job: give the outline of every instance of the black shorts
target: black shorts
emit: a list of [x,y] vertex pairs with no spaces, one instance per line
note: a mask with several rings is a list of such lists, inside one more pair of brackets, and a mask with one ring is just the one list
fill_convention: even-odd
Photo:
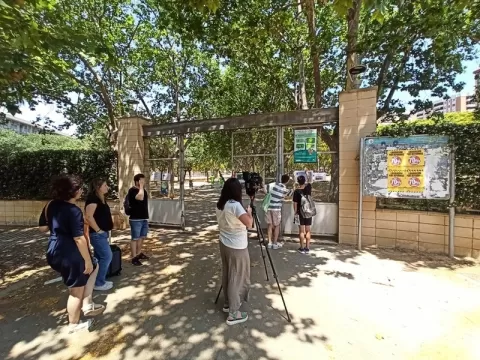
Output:
[[301,227],[302,226],[311,226],[312,224],[312,219],[314,218],[304,218],[300,215],[299,214],[299,219]]

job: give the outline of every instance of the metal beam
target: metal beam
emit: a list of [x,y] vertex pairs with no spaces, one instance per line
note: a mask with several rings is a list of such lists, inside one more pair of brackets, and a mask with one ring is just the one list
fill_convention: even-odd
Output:
[[337,122],[339,118],[339,111],[337,107],[332,108],[300,110],[285,112],[258,114],[249,115],[225,118],[197,120],[155,125],[143,125],[143,133],[145,137],[150,137],[170,135],[227,130],[262,128],[283,126],[312,125]]

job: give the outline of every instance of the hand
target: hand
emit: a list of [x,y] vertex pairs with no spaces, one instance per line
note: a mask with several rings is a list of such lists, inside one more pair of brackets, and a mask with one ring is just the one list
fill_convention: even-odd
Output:
[[99,229],[97,232],[97,234],[102,234],[105,232],[103,230]]
[[252,208],[249,206],[247,206],[247,213],[248,215],[252,215]]
[[140,188],[144,188],[145,184],[145,179],[143,178],[142,177],[139,181],[139,186]]
[[92,273],[93,271],[93,264],[91,260],[87,260],[89,261],[85,261],[85,269],[84,274],[88,275]]

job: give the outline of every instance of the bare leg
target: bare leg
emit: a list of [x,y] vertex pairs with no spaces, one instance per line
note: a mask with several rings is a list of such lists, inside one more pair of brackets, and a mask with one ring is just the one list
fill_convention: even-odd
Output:
[[87,282],[87,283],[84,288],[83,299],[83,307],[84,307],[93,303],[93,300],[92,295],[95,283],[99,268],[99,265],[97,265],[96,269],[91,273]]
[[77,287],[71,288],[69,290],[70,295],[67,302],[67,310],[70,324],[77,324],[79,323],[82,306],[84,294],[85,287]]
[[136,247],[137,245],[136,252],[137,250],[136,254],[139,255],[142,251],[142,249],[144,238],[139,238],[141,239],[137,240],[137,244]]
[[272,224],[268,224],[268,230],[267,235],[269,244],[270,243],[272,243]]
[[310,248],[311,232],[311,227],[309,226],[305,226],[306,243],[306,247],[309,248]]
[[132,259],[136,257],[138,255],[137,250],[137,246],[136,242],[139,240],[135,240],[130,242],[131,252]]
[[275,226],[273,230],[273,240],[274,244],[277,244],[280,230],[280,226]]
[[300,244],[300,248],[302,249],[304,248],[305,232],[305,226],[301,225],[299,227],[299,234]]

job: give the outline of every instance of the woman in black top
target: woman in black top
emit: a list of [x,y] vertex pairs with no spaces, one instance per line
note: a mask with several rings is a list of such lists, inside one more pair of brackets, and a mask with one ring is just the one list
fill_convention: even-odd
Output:
[[69,332],[74,332],[85,329],[89,329],[93,323],[92,319],[83,323],[79,322],[81,310],[87,316],[94,316],[104,312],[105,306],[93,304],[92,295],[93,289],[98,270],[94,260],[91,255],[88,242],[84,236],[83,228],[84,224],[82,212],[75,203],[81,196],[82,192],[80,180],[73,176],[61,176],[53,182],[53,194],[54,200],[50,201],[44,208],[39,219],[39,229],[43,232],[50,232],[47,253],[47,261],[51,268],[60,273],[64,283],[69,289],[70,294],[67,304],[67,309],[70,326]]
[[86,216],[89,226],[89,235],[91,243],[94,249],[94,254],[99,262],[99,269],[94,289],[98,291],[109,291],[113,286],[113,282],[105,280],[112,258],[112,253],[109,242],[109,233],[113,228],[113,223],[110,208],[105,199],[105,195],[107,194],[109,189],[106,182],[101,179],[94,179],[91,184],[89,193],[87,197],[85,210]]
[[300,185],[298,189],[296,189],[293,195],[293,199],[294,213],[296,218],[298,218],[299,231],[300,247],[298,250],[301,253],[309,253],[309,248],[311,236],[311,230],[312,218],[303,218],[300,211],[301,205],[302,196],[311,196],[312,188],[310,183],[306,183],[306,178],[302,175],[297,178],[298,185]]

